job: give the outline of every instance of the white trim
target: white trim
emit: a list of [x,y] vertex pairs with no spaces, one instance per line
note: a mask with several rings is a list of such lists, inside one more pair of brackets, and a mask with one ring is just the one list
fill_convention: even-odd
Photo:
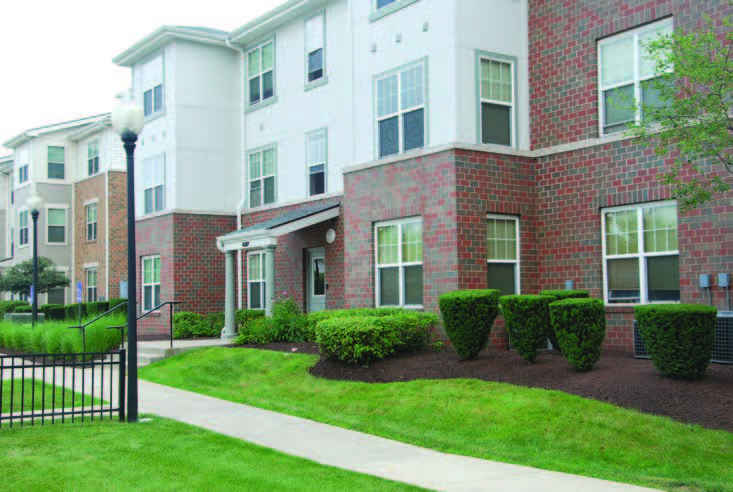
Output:
[[[66,246],[69,244],[70,228],[69,205],[65,204],[52,204],[44,204],[45,212],[46,231],[45,244],[47,246]],[[51,227],[49,219],[49,210],[64,210],[64,242],[49,242],[49,227]]]
[[[515,114],[517,101],[515,99],[515,93],[516,89],[515,84],[515,62],[507,58],[502,58],[485,54],[479,54],[478,76],[479,86],[479,136],[479,144],[483,145],[483,116],[482,112],[484,103],[508,107],[510,109],[509,113],[510,123],[510,142],[508,146],[512,148],[516,147],[516,121]],[[491,99],[484,99],[482,92],[482,63],[484,60],[497,63],[508,64],[510,68],[510,81],[511,85],[510,92],[512,103],[507,103],[502,101]],[[499,144],[488,144],[491,145],[501,145]]]
[[515,223],[516,249],[516,260],[501,260],[488,258],[488,254],[486,260],[487,264],[491,263],[502,264],[515,264],[515,282],[516,290],[515,294],[521,294],[521,231],[520,222],[521,218],[518,215],[486,213],[486,219],[507,220],[513,220]]
[[[252,298],[251,291],[251,284],[256,283],[261,284],[260,295],[260,307],[254,309],[260,309],[264,310],[266,305],[266,272],[265,274],[266,263],[265,259],[266,253],[262,248],[257,250],[248,252],[247,257],[247,305],[248,309],[253,309],[251,303]],[[257,255],[260,259],[259,271],[260,269],[260,278],[253,280],[250,277],[250,259]]]
[[85,207],[90,205],[95,204],[99,202],[99,197],[87,200],[86,199],[83,203],[82,201],[82,206]]
[[[149,311],[156,306],[155,303],[155,286],[158,285],[158,297],[160,298],[161,294],[162,274],[162,260],[160,254],[156,254],[152,255],[140,256],[141,266],[141,277],[140,282],[141,286],[140,293],[141,297],[140,302],[143,312]],[[145,265],[146,261],[152,261],[153,271],[154,273],[154,261],[157,257],[160,269],[160,281],[158,282],[145,283]],[[145,289],[146,285],[152,287],[152,297],[151,299],[152,305],[148,307],[145,304]]]
[[[374,268],[374,275],[375,307],[392,307],[392,305],[382,305],[379,287],[380,283],[380,268],[398,268],[398,280],[399,302],[397,306],[412,309],[422,309],[424,304],[416,305],[405,304],[404,285],[404,267],[424,265],[424,253],[422,261],[416,262],[403,262],[402,255],[402,226],[412,224],[423,223],[422,216],[417,216],[377,222],[376,221],[373,226]],[[392,226],[397,226],[398,248],[398,263],[379,264],[378,257],[378,229],[384,227],[389,227]],[[424,270],[423,272],[423,298],[424,296]],[[424,242],[421,236],[421,242],[424,247]]]

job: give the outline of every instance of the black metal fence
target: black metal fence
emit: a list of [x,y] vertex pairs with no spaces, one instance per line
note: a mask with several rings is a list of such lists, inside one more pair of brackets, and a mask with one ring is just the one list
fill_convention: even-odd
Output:
[[118,417],[120,421],[125,421],[125,349],[112,352],[93,352],[62,354],[32,354],[16,356],[0,355],[0,426],[30,425],[71,421],[70,422]]

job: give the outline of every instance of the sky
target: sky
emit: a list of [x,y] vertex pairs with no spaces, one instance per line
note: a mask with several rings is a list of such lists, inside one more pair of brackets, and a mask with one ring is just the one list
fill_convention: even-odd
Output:
[[[232,31],[281,4],[286,0],[207,0],[203,2],[160,0],[126,0],[122,2],[101,2],[97,0],[9,0],[3,4],[3,16],[0,25],[0,142],[4,142],[29,129],[111,111],[116,101],[115,95],[130,87],[130,69],[116,66],[111,59],[162,25],[197,26]],[[0,146],[0,157],[12,154],[11,150]]]

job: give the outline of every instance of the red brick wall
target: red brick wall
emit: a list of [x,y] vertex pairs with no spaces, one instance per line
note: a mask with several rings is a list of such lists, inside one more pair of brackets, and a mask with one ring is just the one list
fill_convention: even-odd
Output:
[[[88,303],[87,294],[87,287],[84,264],[97,263],[97,292],[98,298],[109,298],[106,288],[106,282],[107,274],[106,270],[105,253],[106,214],[104,210],[107,206],[106,183],[106,174],[100,174],[74,184],[75,215],[74,220],[74,233],[75,277],[77,281],[81,281],[84,287],[84,301]],[[87,241],[86,220],[86,208],[83,202],[97,198],[97,238],[91,241]]]
[[109,171],[108,175],[109,183],[108,188],[107,205],[109,209],[109,281],[109,298],[127,297],[127,293],[119,290],[120,281],[127,279],[127,195],[126,172]]

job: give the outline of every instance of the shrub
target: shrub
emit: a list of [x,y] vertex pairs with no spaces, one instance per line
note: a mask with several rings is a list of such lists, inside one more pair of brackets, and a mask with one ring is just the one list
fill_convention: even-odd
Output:
[[62,353],[62,340],[68,330],[60,326],[56,326],[51,328],[46,329],[44,335],[45,352],[52,354],[58,354]]
[[552,330],[549,308],[550,302],[554,301],[554,297],[539,295],[509,295],[500,298],[501,308],[504,318],[507,332],[512,346],[523,359],[533,363],[539,353],[538,346],[545,341]]
[[[127,299],[125,298],[112,298],[108,300],[109,304],[109,309],[111,309],[115,307],[120,304],[127,303]],[[120,308],[115,311],[115,313],[122,313],[125,317],[126,319],[127,315],[127,311],[126,307],[124,308]]]
[[29,346],[31,352],[36,353],[45,353],[45,347],[44,338],[45,330],[40,326],[42,325],[37,325],[36,328],[30,330],[30,332],[28,335],[27,345]]
[[433,313],[417,312],[405,310],[393,315],[378,318],[385,323],[389,323],[391,327],[397,334],[398,342],[394,347],[396,353],[406,353],[418,351],[426,348],[430,345],[433,334],[439,322],[438,316]]
[[49,305],[52,306],[47,309],[47,320],[54,321],[62,321],[66,320],[66,311],[65,306],[59,305],[57,306],[53,305]]
[[221,333],[225,324],[225,314],[222,312],[215,312],[204,316],[198,326],[198,330],[193,335],[197,337],[217,337],[221,336]]
[[451,292],[441,295],[439,299],[439,305],[443,318],[446,332],[460,358],[466,360],[475,359],[480,351],[487,347],[492,325],[498,313],[498,306],[499,290],[465,290]]
[[87,328],[85,333],[86,343],[86,351],[91,352],[102,352],[110,350],[119,346],[120,336],[118,330],[109,330],[106,326],[94,324]]
[[52,308],[59,307],[63,307],[63,305],[57,304],[44,304],[39,307],[40,312],[42,312],[47,320],[51,319],[50,318],[50,311]]
[[634,311],[645,346],[656,369],[665,376],[682,379],[698,379],[703,376],[710,362],[714,344],[716,324],[716,309],[710,306],[683,304],[666,304],[662,305],[653,305],[635,306]]
[[[540,292],[540,295],[553,297],[555,300],[559,301],[571,298],[589,298],[590,296],[588,291],[580,290],[547,290]],[[548,332],[548,337],[554,349],[560,351],[560,347],[554,330],[550,323],[550,328]]]
[[602,300],[592,299],[571,299],[553,302],[549,305],[553,329],[557,336],[561,351],[568,361],[579,370],[590,370],[600,357],[606,327],[604,306]]
[[285,292],[274,299],[272,307],[273,335],[273,341],[278,342],[300,342],[309,341],[314,338],[306,316],[302,312],[300,308],[295,301]]
[[61,353],[77,353],[82,352],[82,339],[81,335],[80,330],[68,330],[61,336]]
[[15,307],[13,313],[31,313],[32,311],[32,306],[28,305],[20,305]]
[[191,338],[195,337],[199,330],[199,326],[202,322],[202,318],[199,314],[191,312],[182,311],[174,313],[173,318],[174,334],[174,338],[178,339],[183,338]]
[[109,310],[110,303],[107,301],[97,301],[95,302],[91,302],[87,303],[87,312],[89,316],[95,317],[100,315],[104,313]]
[[66,314],[66,319],[71,320],[78,322],[79,314],[79,306],[81,306],[81,315],[82,319],[87,317],[87,307],[86,303],[79,303],[77,304],[69,304],[65,306]]
[[329,359],[344,362],[350,364],[367,364],[374,360],[383,359],[395,352],[395,346],[400,343],[399,337],[393,323],[385,322],[383,318],[373,317],[336,317],[338,318],[324,320],[318,323],[317,338],[321,354]]
[[242,326],[238,335],[232,342],[236,345],[244,345],[248,344],[265,345],[274,341],[273,337],[274,331],[272,318],[261,317],[250,320],[247,324]]
[[243,327],[253,320],[265,317],[265,310],[260,310],[243,309],[235,311],[235,322],[238,333]]
[[15,308],[19,306],[30,306],[29,302],[12,300],[10,301],[0,301],[0,318],[6,314],[6,313],[10,313],[14,312]]

